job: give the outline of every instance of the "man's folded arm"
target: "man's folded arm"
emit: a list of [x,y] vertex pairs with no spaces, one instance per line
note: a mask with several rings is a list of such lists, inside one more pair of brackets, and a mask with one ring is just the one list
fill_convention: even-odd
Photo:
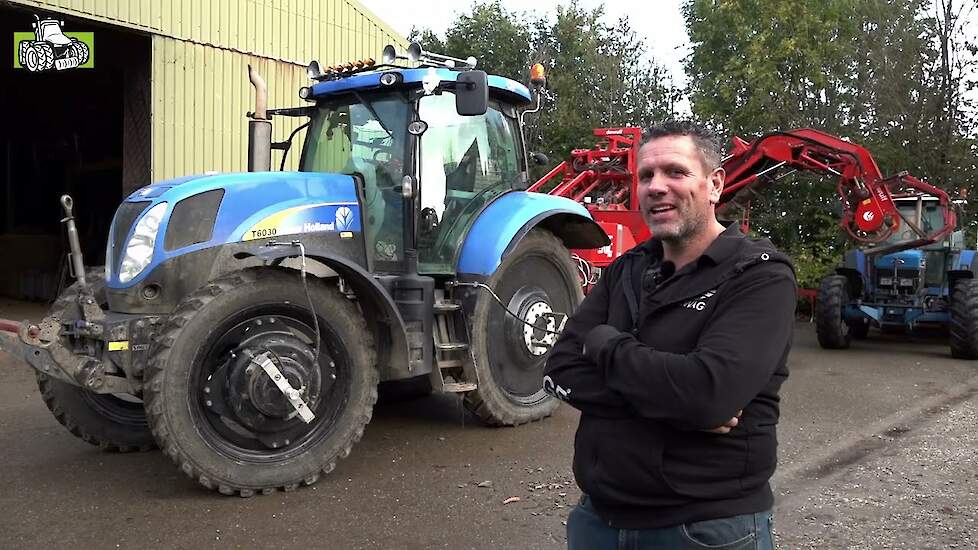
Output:
[[569,318],[563,331],[548,356],[544,372],[544,389],[586,414],[609,417],[631,417],[626,402],[620,394],[608,388],[603,369],[599,368],[594,362],[583,355],[584,338],[591,329],[608,321],[609,292],[607,287],[610,273],[606,273]]
[[607,325],[597,325],[589,331],[585,342],[588,358],[600,366],[606,377],[608,387],[622,397],[639,416],[696,429],[710,429],[724,424],[761,392],[782,360],[792,335],[796,297],[795,282],[788,266],[752,276],[719,298],[723,299],[699,338],[697,348],[686,355],[655,350],[627,334]]

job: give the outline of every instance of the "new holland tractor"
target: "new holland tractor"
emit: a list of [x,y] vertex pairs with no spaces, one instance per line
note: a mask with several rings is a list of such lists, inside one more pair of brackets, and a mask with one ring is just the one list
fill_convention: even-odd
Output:
[[[367,60],[324,69],[310,62],[312,85],[299,90],[306,106],[267,110],[264,80],[250,71],[258,102],[249,122],[249,172],[192,176],[154,183],[131,194],[117,210],[108,238],[105,269],[84,270],[68,197],[63,197],[75,282],[40,323],[0,321],[0,345],[35,368],[42,397],[57,419],[75,435],[104,449],[122,451],[159,447],[189,476],[205,487],[242,496],[311,484],[349,453],[370,419],[380,381],[427,380],[435,391],[460,393],[466,406],[488,425],[518,425],[549,416],[558,403],[543,390],[542,364],[566,317],[582,299],[582,288],[568,249],[605,246],[609,240],[584,207],[572,200],[524,191],[528,185],[521,116],[534,97],[524,84],[475,70],[476,60],[430,54],[413,43],[406,56],[387,46],[380,64]],[[272,149],[288,150],[294,136],[305,129],[298,172],[269,171]],[[300,117],[304,120],[285,143],[271,143],[271,117]],[[537,67],[532,82],[543,85],[542,67]],[[400,58],[415,63],[410,69],[396,64]]]

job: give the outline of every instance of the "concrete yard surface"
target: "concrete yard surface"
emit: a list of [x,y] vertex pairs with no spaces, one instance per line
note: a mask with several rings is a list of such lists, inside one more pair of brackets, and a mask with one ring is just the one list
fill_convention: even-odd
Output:
[[[363,439],[335,471],[312,487],[246,499],[222,496],[199,487],[158,451],[123,455],[104,453],[72,436],[56,422],[39,397],[32,371],[9,356],[0,353],[0,448],[4,448],[0,498],[0,548],[192,548],[479,549],[485,548],[556,549],[565,547],[565,517],[580,495],[571,475],[572,444],[578,413],[563,405],[552,418],[517,428],[489,429],[465,412],[455,396],[436,395],[414,400],[380,402]],[[975,548],[978,422],[978,363],[950,359],[943,336],[873,335],[843,351],[820,350],[811,324],[799,323],[790,362],[791,374],[783,392],[779,473],[775,476],[777,539],[781,548]],[[20,305],[16,316],[29,318],[41,311]],[[0,317],[14,316],[0,309]]]

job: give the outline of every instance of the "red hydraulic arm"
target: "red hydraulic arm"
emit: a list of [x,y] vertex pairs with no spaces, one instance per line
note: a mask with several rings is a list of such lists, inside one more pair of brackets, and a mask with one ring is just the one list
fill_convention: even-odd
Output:
[[[732,151],[721,163],[726,173],[725,186],[717,207],[718,213],[729,215],[737,210],[746,228],[752,199],[774,182],[797,171],[810,171],[836,178],[836,189],[844,211],[839,224],[854,241],[874,245],[865,252],[879,254],[919,247],[939,241],[954,230],[957,222],[955,207],[946,192],[904,172],[884,178],[868,149],[815,129],[799,129],[765,135],[751,142],[734,136]],[[579,262],[585,282],[596,280],[592,268],[604,268],[618,256],[650,236],[637,201],[637,161],[641,128],[597,128],[594,133],[600,140],[594,148],[573,150],[569,162],[565,160],[527,190],[571,198],[584,204],[611,239],[611,244],[601,249],[572,251]],[[944,225],[926,233],[916,222],[903,216],[893,203],[893,198],[936,196],[942,209]],[[904,223],[913,231],[914,238],[883,245]]]
[[[857,242],[876,245],[888,240],[904,224],[913,231],[914,238],[865,249],[868,254],[881,254],[919,247],[939,241],[953,231],[957,223],[955,207],[946,192],[904,172],[884,178],[868,149],[815,129],[799,129],[765,135],[751,142],[734,136],[732,151],[722,164],[726,172],[725,186],[717,207],[719,213],[729,213],[735,205],[744,208],[744,220],[748,219],[751,200],[765,188],[780,179],[799,170],[813,172],[835,177],[837,194],[843,207],[843,215],[839,222],[840,227]],[[893,203],[893,198],[936,197],[943,213],[943,225],[926,233],[915,221],[904,216]]]

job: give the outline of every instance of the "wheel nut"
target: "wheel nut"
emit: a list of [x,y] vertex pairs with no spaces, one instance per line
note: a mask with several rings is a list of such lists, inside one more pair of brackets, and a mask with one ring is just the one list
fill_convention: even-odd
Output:
[[204,389],[204,393],[210,393],[211,391],[209,387],[205,387]]
[[213,404],[211,400],[207,400],[206,399],[205,404],[207,407],[212,407]]

